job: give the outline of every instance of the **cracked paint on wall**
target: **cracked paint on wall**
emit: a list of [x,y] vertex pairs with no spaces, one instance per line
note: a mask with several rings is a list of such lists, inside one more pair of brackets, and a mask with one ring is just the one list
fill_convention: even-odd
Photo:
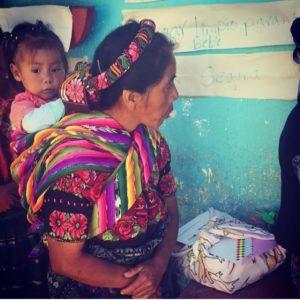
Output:
[[293,106],[292,102],[265,100],[267,101],[240,101],[215,98],[189,99],[183,98],[175,102],[174,107],[176,111],[176,116],[167,120],[161,131],[168,141],[172,152],[172,167],[177,183],[177,194],[182,224],[211,207],[228,212],[242,219],[246,219],[248,215],[258,210],[278,210],[280,199],[280,173],[277,152],[279,136],[287,115]]

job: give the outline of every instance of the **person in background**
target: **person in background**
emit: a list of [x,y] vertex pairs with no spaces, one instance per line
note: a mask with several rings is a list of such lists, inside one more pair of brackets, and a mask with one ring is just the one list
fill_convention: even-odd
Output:
[[[298,295],[300,298],[300,240],[299,236],[300,230],[300,223],[299,219],[300,213],[300,103],[300,96],[298,90],[298,99],[296,105],[290,113],[287,119],[281,134],[279,142],[279,159],[281,171],[281,202],[277,221],[275,225],[275,235],[277,242],[287,249],[291,255],[291,276],[295,286]],[[291,28],[291,32],[296,46],[293,53],[293,58],[296,63],[300,64],[300,18],[296,18],[293,22]]]
[[26,145],[11,167],[13,177],[19,184],[23,204],[28,210],[28,219],[33,223],[38,220],[44,222],[44,239],[49,251],[50,267],[48,274],[49,296],[56,298],[156,298],[177,297],[176,276],[170,257],[175,245],[178,231],[178,211],[175,194],[175,182],[171,169],[171,156],[167,142],[159,132],[159,127],[173,110],[173,103],[179,96],[174,81],[176,74],[176,64],[173,52],[174,44],[164,35],[155,31],[155,23],[151,20],[143,20],[139,22],[131,21],[111,32],[96,49],[91,67],[84,64],[77,68],[62,85],[61,98],[66,102],[77,102],[87,101],[92,112],[84,114],[77,113],[66,116],[52,127],[41,131],[20,141],[20,145]]
[[4,58],[4,54],[5,34],[0,27],[0,94],[0,99],[1,103],[0,108],[0,164],[0,181],[1,187],[8,184],[7,189],[1,188],[1,196],[4,192],[12,195],[8,197],[2,197],[0,199],[0,212],[4,212],[15,206],[20,204],[18,200],[18,195],[16,191],[16,184],[11,181],[9,166],[12,160],[12,157],[9,149],[10,137],[10,125],[9,116],[11,103],[14,97],[18,90],[18,86],[17,86],[12,82],[8,79],[8,74],[6,68],[7,64]]
[[16,95],[11,107],[10,118],[13,128],[27,132],[34,132],[46,128],[55,123],[64,115],[65,109],[62,100],[58,97],[60,88],[68,68],[67,61],[63,45],[58,36],[45,25],[41,21],[37,21],[35,25],[27,22],[16,25],[11,33],[7,34],[4,50],[4,58],[8,71],[3,74],[8,74],[10,80],[21,83],[24,91]]
[[38,243],[39,237],[36,233],[30,233],[29,230],[30,223],[26,220],[26,211],[21,207],[20,198],[17,184],[12,179],[10,173],[10,165],[13,159],[13,156],[10,150],[11,136],[12,132],[9,117],[11,105],[15,95],[23,91],[23,86],[10,78],[10,72],[6,58],[6,52],[9,41],[12,37],[10,33],[4,32],[0,29],[0,39],[1,43],[0,52],[0,149],[0,279],[0,295],[4,298],[43,298],[48,296],[45,274],[45,269],[48,262],[48,256],[29,258],[31,252],[36,243]]

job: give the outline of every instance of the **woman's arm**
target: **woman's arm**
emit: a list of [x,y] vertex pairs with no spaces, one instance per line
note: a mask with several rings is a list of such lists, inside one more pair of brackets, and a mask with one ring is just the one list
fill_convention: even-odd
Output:
[[[43,204],[43,213],[41,216],[44,222],[45,231],[47,234],[48,247],[51,267],[54,272],[82,283],[92,286],[97,287],[120,288],[124,287],[134,280],[134,278],[125,278],[123,274],[129,269],[123,266],[105,261],[85,252],[84,247],[88,237],[88,229],[91,223],[94,202],[89,198],[79,197],[79,194],[90,196],[92,192],[91,188],[101,188],[101,183],[98,177],[103,181],[110,174],[100,173],[97,175],[93,172],[79,170],[57,179],[54,186],[45,194],[45,198]],[[74,187],[78,194],[72,194],[75,192]],[[91,181],[88,185],[87,179]]]
[[119,288],[123,288],[135,280],[135,277],[127,278],[123,275],[128,269],[120,265],[114,264],[95,257],[82,251],[85,243],[84,241],[76,242],[70,242],[58,241],[48,236],[47,238],[51,268],[56,273],[73,279],[79,282],[96,287]]
[[165,272],[171,255],[174,250],[177,238],[178,232],[179,220],[179,216],[177,203],[175,195],[169,197],[165,200],[166,202],[169,218],[170,216],[170,222],[167,229],[163,240],[157,248],[153,261],[155,265],[159,266],[159,268],[163,273]]
[[[136,280],[135,280],[120,292],[124,295],[131,295],[135,298],[148,298],[157,295],[158,286],[165,272],[171,255],[174,249],[177,237],[178,231],[179,217],[177,203],[174,195],[165,199],[170,219],[165,235],[163,240],[157,248],[155,254],[154,258],[131,269],[123,275],[127,278],[132,278],[137,275]],[[142,265],[142,269],[140,268]]]

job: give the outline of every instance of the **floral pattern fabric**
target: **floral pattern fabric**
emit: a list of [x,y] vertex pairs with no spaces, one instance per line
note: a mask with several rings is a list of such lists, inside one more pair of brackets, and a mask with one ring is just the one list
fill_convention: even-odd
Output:
[[73,214],[65,213],[55,210],[50,214],[49,219],[49,224],[52,230],[53,231],[49,234],[56,237],[72,240],[84,239],[87,236],[84,234],[87,227],[87,217],[81,213]]
[[[41,218],[45,220],[46,232],[52,237],[59,240],[68,241],[80,241],[88,238],[88,230],[89,222],[93,209],[93,205],[101,195],[104,185],[110,174],[103,172],[92,170],[78,170],[60,178],[56,181],[51,191],[46,194],[45,200],[40,214],[44,214]],[[149,226],[167,218],[167,214],[165,204],[163,198],[175,194],[175,181],[170,168],[170,152],[166,141],[162,138],[160,144],[157,160],[157,164],[154,167],[154,174],[158,170],[159,176],[156,181],[155,176],[144,186],[143,191],[134,204],[116,223],[111,225],[107,230],[100,234],[99,238],[104,241],[125,241],[136,237],[141,234],[146,232]],[[121,197],[117,188],[118,184],[114,184],[116,197]],[[116,176],[115,181],[121,180]]]

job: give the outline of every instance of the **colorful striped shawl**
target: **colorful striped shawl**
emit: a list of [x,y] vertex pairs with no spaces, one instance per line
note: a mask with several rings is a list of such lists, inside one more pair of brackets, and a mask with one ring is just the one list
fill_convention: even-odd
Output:
[[[74,114],[65,117],[53,127],[34,133],[20,136],[15,143],[14,148],[20,155],[12,162],[11,171],[13,178],[19,185],[22,205],[28,210],[27,218],[32,224],[37,219],[36,214],[42,206],[45,194],[55,180],[73,171],[83,169],[92,169],[112,174],[107,181],[106,186],[98,200],[94,205],[90,237],[95,236],[104,231],[126,212],[135,202],[137,198],[141,193],[143,184],[148,182],[156,159],[157,147],[161,136],[157,131],[152,131],[141,125],[131,134],[125,130],[120,124],[104,113],[94,113],[92,114]],[[118,173],[118,187],[121,197],[121,201],[116,201],[114,179]]]

